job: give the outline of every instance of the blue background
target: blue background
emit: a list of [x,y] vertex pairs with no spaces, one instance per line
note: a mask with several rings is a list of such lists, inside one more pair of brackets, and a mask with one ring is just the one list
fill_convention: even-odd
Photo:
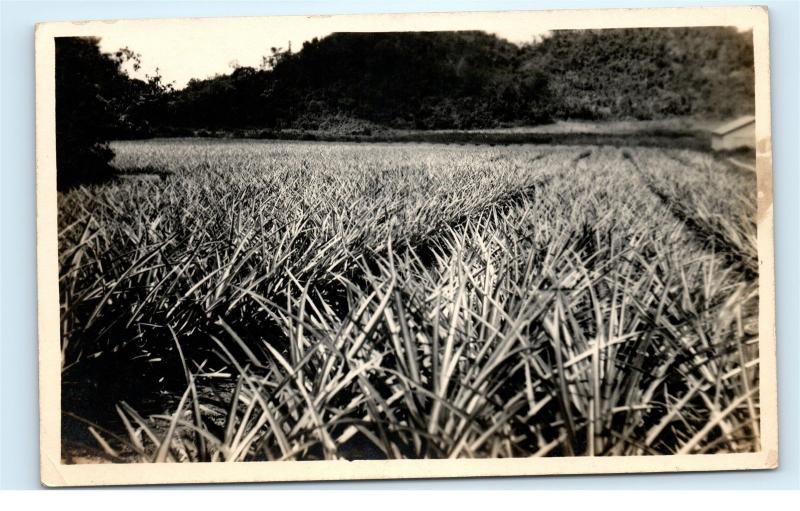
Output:
[[0,91],[2,95],[1,124],[2,146],[0,269],[0,369],[0,489],[40,489],[38,470],[37,356],[36,313],[34,93],[34,26],[35,22],[94,19],[368,13],[373,12],[412,12],[678,6],[703,6],[760,3],[770,6],[774,166],[778,360],[779,364],[780,468],[774,471],[610,476],[567,476],[424,481],[391,481],[324,483],[260,484],[246,487],[293,488],[445,489],[456,490],[481,489],[800,489],[798,402],[798,374],[800,367],[798,324],[800,240],[798,229],[798,155],[798,113],[798,65],[800,6],[794,1],[745,2],[627,1],[414,0],[374,2],[357,0],[313,1],[252,1],[216,2],[182,1],[158,2],[10,1],[0,0],[2,27]]

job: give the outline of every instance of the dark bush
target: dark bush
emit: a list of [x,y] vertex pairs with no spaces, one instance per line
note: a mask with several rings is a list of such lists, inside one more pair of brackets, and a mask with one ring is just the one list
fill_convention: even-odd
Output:
[[55,39],[56,139],[57,181],[59,189],[66,189],[79,184],[102,182],[114,174],[109,164],[114,155],[108,144],[109,140],[120,138],[148,138],[154,135],[153,123],[158,120],[157,113],[163,111],[163,103],[171,86],[163,84],[159,75],[148,76],[146,81],[130,78],[123,69],[123,64],[130,63],[134,69],[139,69],[139,55],[125,47],[111,54],[101,52],[98,37],[64,37]]
[[108,145],[109,136],[117,125],[118,117],[112,97],[121,85],[119,81],[123,78],[118,63],[100,52],[97,38],[69,38],[55,38],[56,135],[57,184],[59,189],[66,189],[78,184],[103,181],[111,176],[110,162],[114,155]]

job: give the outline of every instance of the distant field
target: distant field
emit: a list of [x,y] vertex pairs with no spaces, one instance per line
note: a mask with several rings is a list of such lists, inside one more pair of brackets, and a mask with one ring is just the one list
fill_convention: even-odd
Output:
[[170,128],[159,131],[158,136],[169,138],[227,138],[353,142],[413,142],[499,145],[533,144],[558,145],[612,145],[618,147],[636,146],[681,148],[696,150],[710,150],[710,132],[723,121],[686,118],[672,118],[660,120],[638,121],[584,121],[570,120],[532,126],[460,130],[453,129],[433,130],[393,129],[358,120],[316,129],[241,129],[196,130],[181,128]]
[[198,139],[118,142],[113,145],[121,180],[59,194],[59,237],[64,457],[68,462],[85,455],[123,461],[495,457],[743,452],[759,450],[758,299],[754,174],[734,172],[705,153],[688,150],[606,146],[375,144]]
[[544,133],[553,134],[582,133],[622,135],[651,131],[692,133],[698,131],[710,131],[725,122],[705,119],[697,119],[682,117],[675,118],[652,120],[600,121],[561,120],[548,124],[507,128],[486,129],[473,131],[508,133]]

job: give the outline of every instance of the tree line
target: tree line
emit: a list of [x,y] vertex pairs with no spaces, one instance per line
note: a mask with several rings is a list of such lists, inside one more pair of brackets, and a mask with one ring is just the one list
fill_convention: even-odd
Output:
[[98,38],[56,38],[56,105],[58,167],[71,168],[60,181],[83,181],[111,159],[107,139],[202,134],[210,131],[259,130],[268,134],[285,130],[363,133],[387,129],[469,129],[538,124],[560,119],[619,120],[698,116],[720,118],[754,112],[754,82],[752,34],[729,27],[697,27],[554,31],[540,41],[517,45],[483,32],[337,33],[307,42],[295,53],[274,48],[259,67],[237,67],[229,73],[191,81],[179,91],[155,76],[143,80],[129,77],[122,69],[127,62],[138,70],[139,56],[127,47],[112,54],[101,53]]

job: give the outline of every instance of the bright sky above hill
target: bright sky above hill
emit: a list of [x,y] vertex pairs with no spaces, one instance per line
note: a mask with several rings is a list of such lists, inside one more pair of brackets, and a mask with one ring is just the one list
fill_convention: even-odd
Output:
[[[126,46],[141,55],[142,67],[138,72],[127,69],[132,76],[142,78],[158,71],[166,83],[173,83],[176,88],[183,88],[191,78],[201,79],[230,72],[236,66],[260,66],[262,57],[272,54],[271,47],[286,49],[290,44],[293,51],[300,51],[303,43],[316,37],[321,38],[335,31],[374,31],[382,28],[374,19],[356,17],[343,22],[341,18],[326,16],[302,17],[229,18],[222,22],[212,19],[172,20],[168,22],[139,24],[121,30],[112,22],[99,33],[101,50],[111,52]],[[482,30],[518,44],[532,41],[547,34],[548,26],[537,23],[533,18],[524,16],[505,16],[494,13],[482,13],[479,17],[468,18],[465,24],[459,22],[458,29]],[[425,18],[426,30],[454,29],[451,16],[441,14]]]
[[[176,88],[183,88],[191,78],[203,79],[218,74],[229,73],[235,65],[258,67],[263,56],[270,56],[272,47],[287,49],[290,42],[292,51],[300,51],[303,42],[328,35],[333,31],[315,18],[307,18],[304,23],[292,23],[288,26],[272,23],[268,25],[245,19],[233,31],[230,25],[209,23],[202,20],[177,26],[155,25],[143,31],[126,31],[118,35],[111,31],[101,37],[100,47],[105,52],[112,52],[126,46],[141,55],[142,67],[139,72],[128,71],[133,76],[141,78],[158,70],[166,83],[173,82]],[[511,25],[507,22],[495,26],[475,27],[516,43],[529,42],[547,32],[529,27]]]

